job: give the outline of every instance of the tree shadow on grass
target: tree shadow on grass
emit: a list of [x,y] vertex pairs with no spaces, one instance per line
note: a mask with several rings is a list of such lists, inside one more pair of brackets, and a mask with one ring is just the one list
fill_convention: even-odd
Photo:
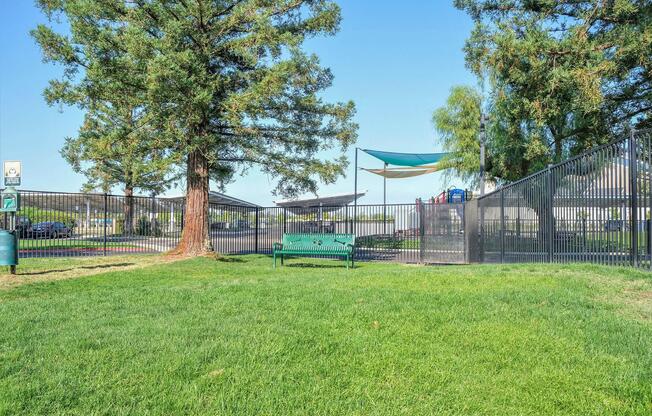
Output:
[[220,262],[229,263],[247,263],[248,261],[240,257],[218,257],[217,256],[216,261]]
[[89,266],[83,266],[75,267],[64,269],[54,269],[41,271],[27,272],[19,272],[18,275],[29,276],[42,275],[56,273],[60,273],[74,270],[79,269],[89,270],[110,268],[115,267],[124,267],[133,265],[136,263],[130,263],[124,262],[122,263],[115,263],[99,265]]
[[29,276],[42,275],[56,273],[61,273],[69,271],[74,270],[73,268],[69,268],[67,269],[55,269],[42,271],[34,272],[22,272],[18,271],[17,274],[19,276]]

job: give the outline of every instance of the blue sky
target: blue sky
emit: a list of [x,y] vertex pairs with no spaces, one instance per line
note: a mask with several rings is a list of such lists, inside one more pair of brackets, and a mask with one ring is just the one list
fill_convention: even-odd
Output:
[[[310,40],[305,47],[319,55],[324,65],[331,68],[335,76],[334,86],[325,93],[325,97],[334,101],[354,100],[357,107],[356,121],[360,125],[358,147],[401,152],[431,152],[439,150],[431,120],[432,111],[443,104],[451,87],[457,84],[475,85],[475,80],[465,67],[462,48],[472,26],[472,20],[452,6],[452,0],[422,0],[388,1],[340,0],[343,16],[341,31],[334,37]],[[28,189],[77,192],[85,179],[75,174],[59,154],[64,138],[75,134],[84,114],[75,109],[47,107],[41,94],[49,79],[59,76],[60,68],[41,62],[41,53],[27,32],[45,19],[29,0],[3,2],[0,18],[0,159],[23,160],[23,188]],[[412,202],[417,197],[427,197],[438,194],[446,186],[459,185],[454,179],[445,183],[442,172],[418,178],[388,181],[388,202]],[[264,205],[281,198],[272,195],[273,179],[253,170],[227,187],[226,192],[236,197]],[[370,191],[361,203],[382,203],[382,178],[363,172],[359,176],[359,189]],[[351,162],[347,176],[335,184],[321,187],[319,195],[353,192],[353,148],[348,152]],[[380,162],[368,156],[360,155],[360,165],[364,167],[381,167]],[[168,195],[180,195],[183,189],[171,189]]]

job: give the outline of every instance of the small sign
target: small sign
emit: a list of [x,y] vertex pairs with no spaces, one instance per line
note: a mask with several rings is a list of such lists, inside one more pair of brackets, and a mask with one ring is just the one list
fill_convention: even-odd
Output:
[[18,209],[18,203],[17,196],[14,194],[3,194],[2,197],[2,212],[16,212]]
[[20,210],[20,196],[18,192],[13,188],[9,187],[2,192],[0,200],[1,201],[0,212],[15,212]]
[[21,186],[21,161],[5,161],[3,166],[4,176],[4,186]]

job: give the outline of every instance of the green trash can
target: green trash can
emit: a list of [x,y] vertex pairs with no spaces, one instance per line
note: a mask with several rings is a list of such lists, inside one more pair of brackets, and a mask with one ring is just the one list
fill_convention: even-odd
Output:
[[18,259],[17,240],[15,232],[11,232],[4,230],[0,230],[0,265],[5,266],[14,266],[18,264]]

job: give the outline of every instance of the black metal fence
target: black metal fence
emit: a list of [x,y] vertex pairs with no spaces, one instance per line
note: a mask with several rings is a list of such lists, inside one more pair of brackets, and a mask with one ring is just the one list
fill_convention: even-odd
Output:
[[478,199],[481,262],[586,262],[617,265],[629,265],[651,268],[650,255],[652,249],[650,211],[652,204],[652,135],[650,131],[633,133],[628,137],[590,151],[499,189]]
[[[465,218],[466,204],[441,204],[427,203],[344,206],[294,207],[267,207],[209,204],[210,237],[216,251],[224,254],[271,253],[273,243],[281,241],[283,233],[355,233],[358,260],[387,260],[418,263],[460,263],[472,258],[482,262],[586,262],[651,268],[652,236],[652,131],[643,131],[593,150],[501,188],[477,200],[477,220]],[[118,195],[20,191],[22,208],[13,224],[4,215],[4,228],[15,228],[19,235],[19,257],[54,257],[166,252],[176,246],[180,239],[184,221],[184,198],[127,197]],[[477,247],[478,255],[468,253],[470,246]]]
[[14,228],[19,236],[19,257],[50,257],[83,256],[136,253],[150,253],[166,251],[175,246],[180,238],[183,221],[183,200],[102,194],[64,193],[32,191],[20,191],[21,209],[16,215],[15,224],[11,224],[11,217],[5,213],[3,228],[7,229]]
[[284,233],[354,233],[356,237],[356,260],[391,260],[403,262],[420,262],[420,220],[419,211],[416,204],[367,205],[349,206],[333,206],[284,208],[280,207],[247,207],[227,205],[210,204],[209,213],[211,238],[215,251],[222,253],[271,253],[274,242],[280,242]]
[[[184,200],[180,198],[129,197],[116,195],[28,191],[20,190],[21,210],[17,213],[15,224],[11,224],[9,214],[4,215],[3,229],[16,229],[19,239],[19,256],[23,258],[32,257],[57,257],[166,252],[176,246],[180,240],[184,221]],[[391,260],[403,262],[422,262],[422,211],[417,204],[360,205],[354,206],[327,206],[304,208],[261,207],[217,204],[211,203],[209,207],[210,236],[216,252],[227,254],[256,253],[271,253],[273,243],[281,241],[283,233],[295,232],[356,233],[357,260]],[[459,232],[459,222],[454,213],[449,217],[458,223],[451,232]]]

